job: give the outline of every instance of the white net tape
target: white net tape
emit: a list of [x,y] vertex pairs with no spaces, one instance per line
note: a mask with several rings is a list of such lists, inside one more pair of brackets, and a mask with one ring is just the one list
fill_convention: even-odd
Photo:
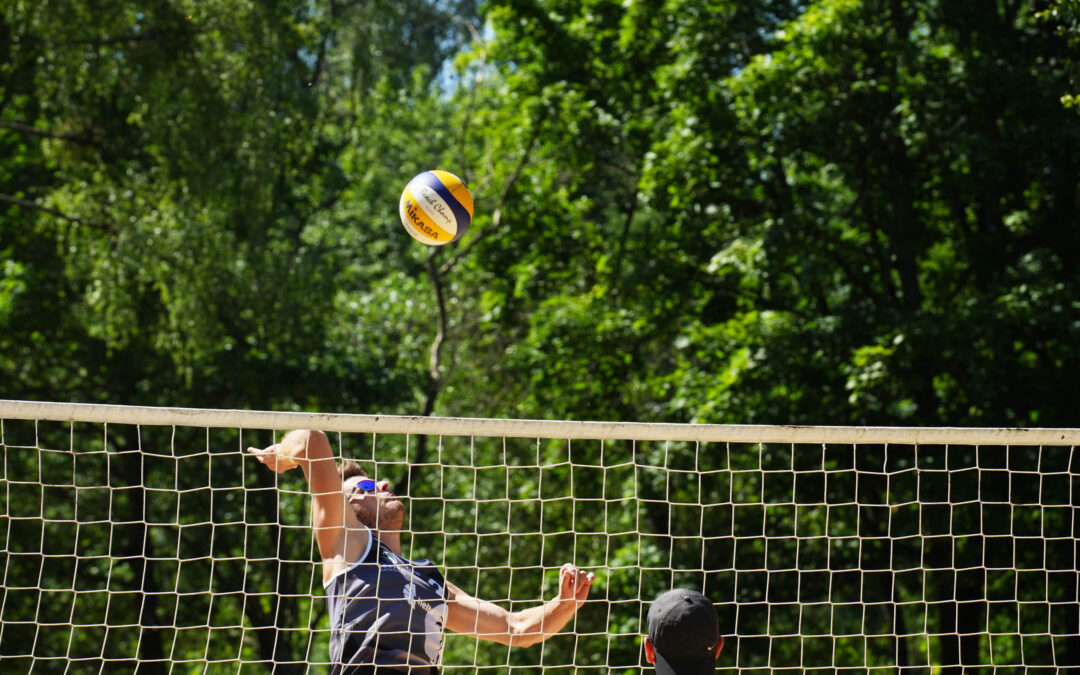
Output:
[[373,476],[409,486],[406,557],[431,559],[455,586],[514,611],[555,597],[558,568],[568,560],[598,575],[588,601],[562,633],[533,648],[513,648],[448,634],[443,672],[630,673],[646,666],[641,642],[648,603],[673,586],[702,590],[716,603],[726,644],[717,665],[740,672],[963,672],[1061,672],[1080,665],[1080,607],[1077,566],[1080,495],[1080,429],[937,429],[672,425],[446,419],[140,408],[0,401],[0,672],[326,672],[330,629],[317,550],[310,532],[309,488],[297,470],[276,476],[244,452],[280,440],[284,428],[312,427],[327,430],[336,454],[361,461]]

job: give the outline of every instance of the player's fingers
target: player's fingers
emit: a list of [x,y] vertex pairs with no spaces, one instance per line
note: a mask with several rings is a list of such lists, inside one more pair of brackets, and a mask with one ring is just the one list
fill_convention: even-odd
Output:
[[571,563],[565,563],[560,570],[560,597],[574,597],[578,570],[577,566]]
[[571,563],[567,563],[560,570],[561,579],[560,590],[560,596],[566,598],[572,597],[577,599],[582,600],[587,596],[589,588],[596,575],[586,572]]
[[595,578],[594,573],[587,573],[583,571],[579,571],[576,588],[576,599],[583,601],[587,598],[591,585]]
[[273,444],[265,448],[251,447],[246,448],[248,452],[253,454],[258,457],[267,456],[272,456],[276,455],[280,447],[280,444]]
[[280,447],[278,443],[262,449],[253,447],[247,449],[256,459],[270,469],[278,473],[282,473],[293,465],[286,462],[279,461],[278,451]]

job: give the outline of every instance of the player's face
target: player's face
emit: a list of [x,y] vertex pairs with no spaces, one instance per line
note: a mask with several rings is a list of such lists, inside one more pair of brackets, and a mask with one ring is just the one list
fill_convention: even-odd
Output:
[[364,524],[377,530],[400,530],[404,523],[405,509],[404,505],[391,489],[391,484],[388,480],[374,481],[374,486],[366,476],[352,476],[343,483],[343,491],[357,518]]

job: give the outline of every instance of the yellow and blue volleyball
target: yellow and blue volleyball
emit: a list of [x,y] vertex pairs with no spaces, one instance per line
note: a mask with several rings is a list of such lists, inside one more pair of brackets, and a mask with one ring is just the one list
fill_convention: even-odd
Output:
[[451,173],[440,170],[433,170],[419,174],[410,181],[403,191],[399,205],[400,218],[407,232],[416,240],[426,245],[441,246],[459,239],[466,231],[471,222],[473,211],[473,200],[471,194],[460,178]]

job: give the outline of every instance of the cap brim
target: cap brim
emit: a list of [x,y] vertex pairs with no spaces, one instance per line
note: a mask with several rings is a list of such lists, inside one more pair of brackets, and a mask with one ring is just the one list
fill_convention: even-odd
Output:
[[715,660],[695,661],[691,661],[668,659],[658,652],[655,652],[655,668],[657,675],[715,675],[716,669]]

